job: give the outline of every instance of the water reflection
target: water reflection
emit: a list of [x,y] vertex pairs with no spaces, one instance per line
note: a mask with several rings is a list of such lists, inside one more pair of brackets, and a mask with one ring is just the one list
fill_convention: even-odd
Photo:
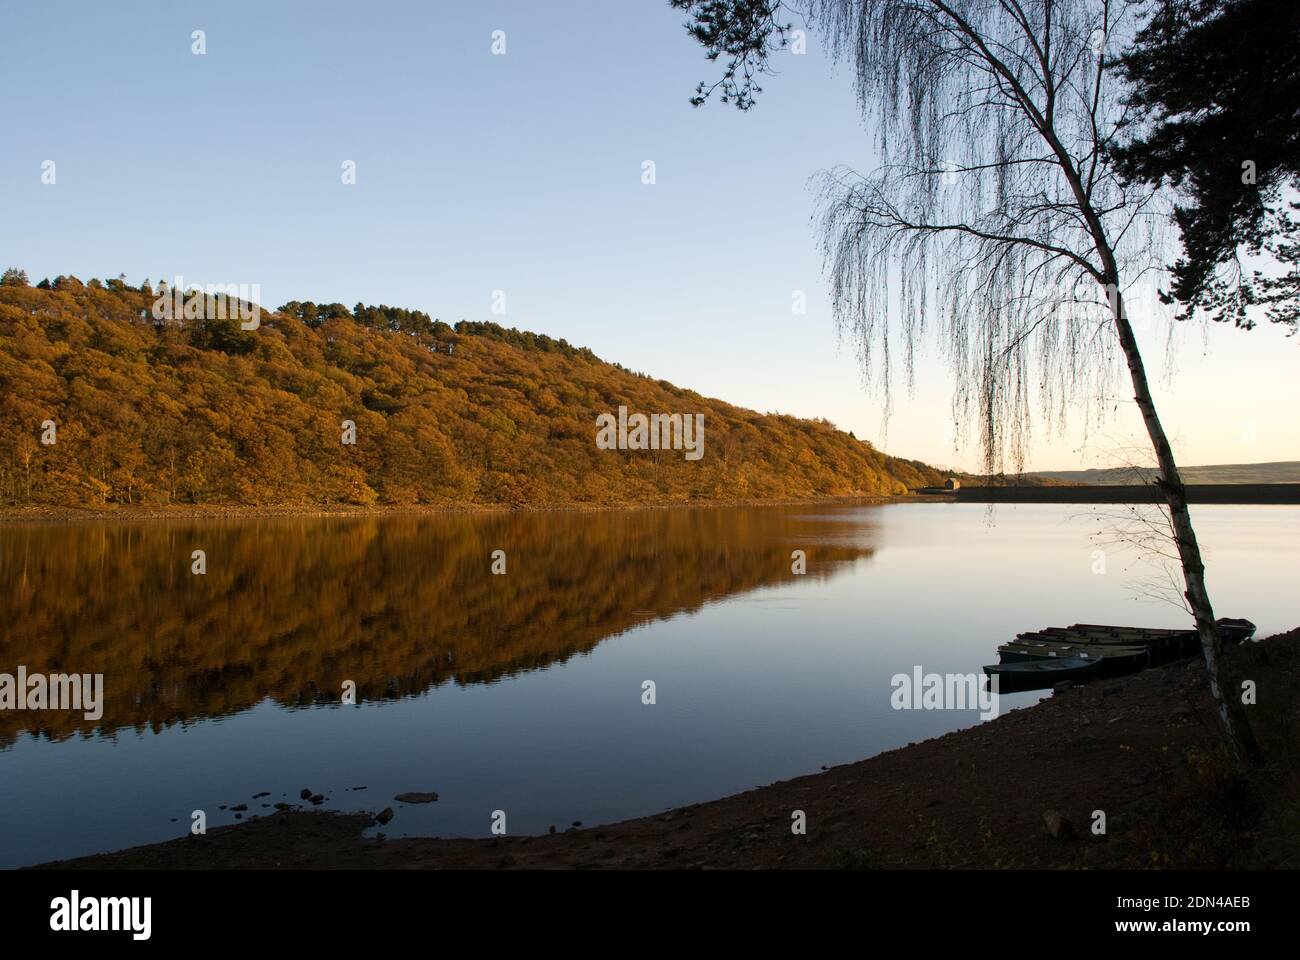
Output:
[[[103,718],[96,723],[68,711],[0,711],[0,747],[27,731],[52,739],[128,728],[160,730],[172,724],[242,712],[268,698],[288,707],[339,699],[345,681],[353,681],[360,701],[402,698],[448,682],[477,685],[562,662],[642,622],[697,609],[711,600],[792,579],[791,550],[809,550],[807,579],[817,580],[872,552],[872,524],[861,515],[800,516],[795,509],[667,510],[554,513],[8,527],[0,531],[0,624],[0,671],[103,673],[107,690]],[[194,550],[205,552],[206,575],[190,573]],[[505,551],[505,575],[490,573],[495,550]]]
[[[1178,609],[1134,601],[1134,571],[1116,558],[1105,576],[1092,572],[1097,518],[1072,505],[1000,505],[992,519],[981,504],[738,508],[288,521],[0,527],[0,670],[103,672],[108,696],[98,735],[80,713],[0,711],[0,868],[184,836],[193,809],[207,810],[209,828],[274,810],[310,786],[332,810],[397,810],[385,833],[399,835],[484,836],[493,810],[509,810],[511,833],[544,833],[552,824],[600,824],[713,798],[892,749],[982,721],[975,709],[897,709],[891,679],[900,674],[978,674],[998,645],[1025,630],[1083,621],[1176,627]],[[1292,581],[1300,542],[1300,507],[1200,507],[1195,511],[1219,614],[1254,619],[1263,637],[1300,623]],[[344,708],[337,700],[344,679],[356,681],[363,704]],[[1000,713],[1032,703],[1041,692],[1000,696]],[[438,803],[401,805],[398,793],[432,790]],[[807,550],[808,575],[792,576],[790,553]],[[207,551],[207,575],[189,573],[195,549]],[[491,553],[506,550],[507,574],[491,575]],[[641,701],[647,679],[658,685],[656,705]]]

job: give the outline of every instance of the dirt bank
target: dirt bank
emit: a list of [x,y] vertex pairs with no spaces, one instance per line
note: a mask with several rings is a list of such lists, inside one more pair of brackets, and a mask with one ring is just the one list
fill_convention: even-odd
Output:
[[[815,774],[646,818],[534,837],[463,840],[362,838],[369,816],[287,811],[190,838],[42,866],[58,868],[862,868],[1155,867],[1186,868],[1294,867],[1300,864],[1300,801],[1295,760],[1300,717],[1300,633],[1299,629],[1234,651],[1241,677],[1256,681],[1258,703],[1250,713],[1271,760],[1267,770],[1249,777],[1234,776],[1222,756],[1216,720],[1199,661],[1180,663],[1070,690],[982,725]],[[1073,836],[1051,834],[1043,816],[1051,809],[1069,821]],[[790,826],[796,809],[807,814],[807,834],[796,836]],[[1090,832],[1095,810],[1105,812],[1105,836]]]

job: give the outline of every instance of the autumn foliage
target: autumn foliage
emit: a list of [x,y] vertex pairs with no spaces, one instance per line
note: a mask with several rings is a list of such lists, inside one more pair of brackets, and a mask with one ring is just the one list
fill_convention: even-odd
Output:
[[[745,410],[625,369],[559,340],[485,323],[446,324],[401,308],[293,302],[274,312],[263,309],[259,329],[243,330],[237,320],[155,321],[151,289],[64,277],[33,287],[16,276],[0,286],[0,503],[74,506],[201,504],[290,505],[616,504],[893,494],[942,481],[927,465],[889,457],[829,424]],[[599,450],[595,443],[596,417],[619,407],[648,412],[705,414],[705,456],[691,463],[678,451]],[[342,443],[342,423],[355,422],[356,444]],[[43,423],[55,424],[57,442],[43,443]]]

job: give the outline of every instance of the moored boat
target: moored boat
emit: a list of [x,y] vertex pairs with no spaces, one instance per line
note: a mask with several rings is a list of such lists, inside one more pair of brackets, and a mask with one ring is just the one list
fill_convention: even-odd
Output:
[[998,647],[1001,662],[1012,662],[1050,657],[1083,656],[1097,659],[1106,658],[1114,660],[1135,660],[1144,665],[1149,657],[1147,647],[1140,645],[1104,645],[1087,642],[1069,642],[1019,638]]
[[1012,689],[1034,689],[1048,687],[1062,681],[1081,682],[1092,678],[1101,672],[1103,659],[1084,655],[1059,657],[1048,657],[983,666],[986,676],[998,678],[1000,692],[1008,692]]
[[[1083,680],[1135,671],[1154,664],[1192,655],[1200,651],[1200,639],[1196,629],[1168,629],[1089,624],[1075,624],[1065,628],[1051,627],[1019,634],[1015,639],[998,647],[1000,664],[984,667],[985,674],[1013,682],[1018,689],[1046,688],[1061,680]],[[1224,643],[1241,642],[1253,635],[1257,627],[1248,619],[1222,618],[1217,621]]]

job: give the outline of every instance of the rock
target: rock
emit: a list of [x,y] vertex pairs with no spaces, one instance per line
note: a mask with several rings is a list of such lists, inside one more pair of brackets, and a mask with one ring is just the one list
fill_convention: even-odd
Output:
[[278,802],[274,804],[274,808],[281,811],[293,809],[294,805],[290,803],[284,802]]
[[398,802],[416,804],[436,802],[440,796],[435,792],[405,792],[397,795],[393,798]]
[[581,821],[576,821],[576,820],[572,822],[572,827],[575,828],[581,827]]
[[1073,827],[1070,821],[1057,810],[1048,810],[1043,813],[1043,820],[1050,835],[1055,839],[1062,842],[1070,840],[1074,834]]
[[313,791],[308,788],[303,788],[300,792],[300,798],[305,800],[310,798],[313,794]]
[[240,812],[248,810],[248,805],[243,803],[230,807],[230,810],[234,812]]
[[324,801],[325,797],[320,794],[315,794],[308,797],[309,801],[314,805],[318,805]]
[[263,791],[253,795],[252,799],[259,799],[266,796],[270,796],[270,792]]
[[1053,684],[1053,691],[1056,693],[1063,693],[1073,689],[1074,685],[1072,681],[1067,680],[1063,680]]
[[392,820],[395,815],[391,808],[386,808],[374,817],[375,821],[380,824],[386,824]]
[[548,828],[548,833],[553,834],[556,832],[556,826],[551,824]]

